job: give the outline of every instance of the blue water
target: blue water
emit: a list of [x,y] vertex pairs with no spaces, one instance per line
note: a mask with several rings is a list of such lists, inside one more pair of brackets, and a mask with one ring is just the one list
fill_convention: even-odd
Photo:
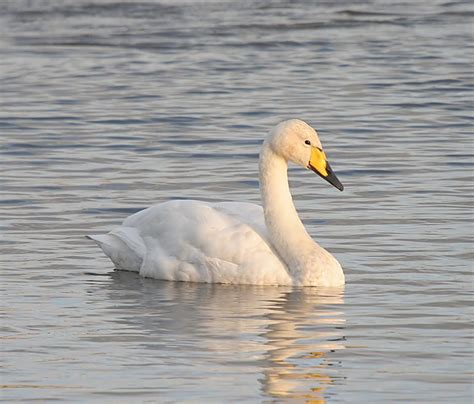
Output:
[[[114,0],[5,0],[0,3],[0,231],[1,299],[3,308],[1,397],[4,401],[151,402],[371,402],[470,403],[473,399],[472,284],[473,252],[473,4],[467,1],[244,1],[222,2],[205,1],[121,2]],[[339,258],[348,279],[344,291],[331,293],[317,289],[183,284],[144,279],[134,274],[114,272],[109,260],[82,235],[109,231],[130,214],[159,201],[185,197],[212,201],[229,200],[258,202],[257,159],[261,140],[274,124],[289,117],[300,117],[318,129],[331,164],[346,188],[342,194],[305,170],[290,169],[290,180],[296,206],[311,235]]]

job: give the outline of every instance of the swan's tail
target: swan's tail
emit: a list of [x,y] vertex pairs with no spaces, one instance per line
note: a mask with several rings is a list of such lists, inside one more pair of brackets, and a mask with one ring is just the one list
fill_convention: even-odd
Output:
[[121,270],[125,270],[139,272],[142,264],[146,249],[142,239],[134,228],[121,227],[105,235],[87,235],[86,238],[95,241],[103,251],[110,259],[114,264],[116,269]]

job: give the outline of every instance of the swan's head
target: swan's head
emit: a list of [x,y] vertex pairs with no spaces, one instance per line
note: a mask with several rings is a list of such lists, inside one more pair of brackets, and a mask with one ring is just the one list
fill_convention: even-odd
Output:
[[332,170],[327,160],[317,133],[312,127],[303,121],[296,119],[291,119],[280,123],[272,130],[268,139],[269,144],[274,153],[282,157],[287,161],[290,161],[296,164],[312,170],[339,190],[343,191],[343,186]]

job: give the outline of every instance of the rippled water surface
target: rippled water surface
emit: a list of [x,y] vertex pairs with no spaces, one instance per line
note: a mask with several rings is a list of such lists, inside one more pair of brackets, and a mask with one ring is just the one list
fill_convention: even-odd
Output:
[[[472,399],[472,261],[473,211],[472,74],[473,7],[470,1],[243,1],[221,2],[76,0],[2,0],[0,6],[1,297],[3,309],[1,397],[8,402],[33,399],[90,402],[274,402],[384,402],[469,403]],[[347,284],[344,290],[185,284],[139,278],[136,274],[114,272],[109,260],[82,235],[108,231],[132,213],[156,202],[185,197],[214,201],[227,200],[258,202],[257,159],[261,141],[271,126],[288,117],[300,117],[318,128],[331,163],[346,188],[342,194],[308,171],[290,169],[291,186],[298,209],[311,235],[336,255],[346,271]]]

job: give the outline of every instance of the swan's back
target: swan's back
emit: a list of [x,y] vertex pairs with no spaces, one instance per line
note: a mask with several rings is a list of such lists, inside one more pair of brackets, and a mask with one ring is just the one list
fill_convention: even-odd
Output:
[[272,249],[267,236],[262,208],[256,204],[234,202],[212,203],[190,200],[175,200],[152,206],[127,218],[119,228],[103,236],[91,236],[115,264],[118,269],[137,271],[143,276],[166,280],[217,283],[290,285],[292,281],[285,267]]

